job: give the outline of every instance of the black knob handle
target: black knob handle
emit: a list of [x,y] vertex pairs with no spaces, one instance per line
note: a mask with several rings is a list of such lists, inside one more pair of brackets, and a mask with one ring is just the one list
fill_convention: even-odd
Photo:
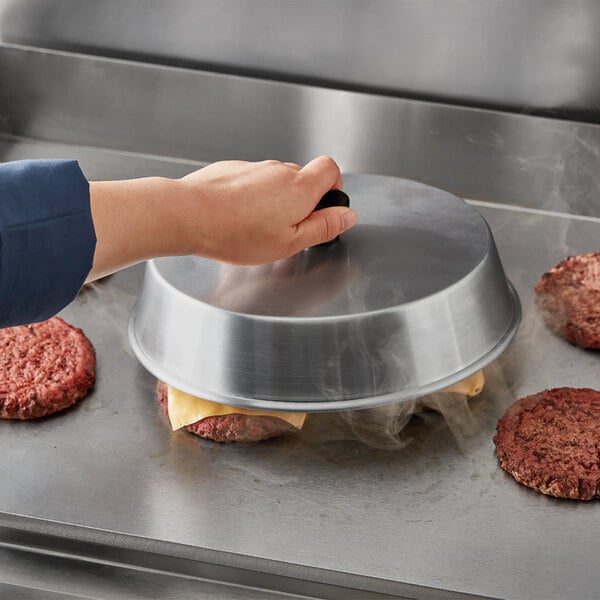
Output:
[[[335,189],[329,191],[324,195],[316,206],[313,212],[326,208],[334,206],[341,206],[350,207],[350,200],[347,194],[340,190]],[[338,236],[330,241],[314,246],[316,247],[329,245],[338,242],[340,236]]]

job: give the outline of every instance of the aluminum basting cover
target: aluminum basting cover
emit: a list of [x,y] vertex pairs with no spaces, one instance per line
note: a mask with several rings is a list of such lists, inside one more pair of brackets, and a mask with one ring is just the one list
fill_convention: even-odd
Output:
[[486,366],[504,350],[518,329],[521,308],[517,294],[505,276],[490,229],[476,210],[464,201],[444,191],[412,181],[382,176],[346,175],[344,187],[360,220],[333,245],[310,248],[288,259],[257,267],[238,267],[196,257],[167,258],[148,261],[142,290],[129,322],[129,340],[140,362],[156,377],[181,390],[212,401],[246,408],[312,412],[366,408],[418,397],[446,388]]

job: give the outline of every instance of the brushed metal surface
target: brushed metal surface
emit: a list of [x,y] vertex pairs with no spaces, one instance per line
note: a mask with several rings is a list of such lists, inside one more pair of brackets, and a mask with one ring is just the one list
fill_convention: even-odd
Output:
[[67,595],[60,593],[49,592],[46,590],[39,590],[26,587],[0,583],[0,598],[4,598],[12,600],[89,600],[84,597],[80,596]]
[[[223,75],[0,45],[0,131],[8,135],[167,157],[178,157],[184,168],[188,160],[190,172],[197,164],[223,159],[262,160],[269,157],[303,163],[320,154],[331,154],[345,172],[391,175],[419,181],[468,197],[557,211],[600,216],[600,126],[481,110],[473,110],[424,102]],[[118,177],[124,172],[119,168],[105,176]]]
[[31,0],[0,0],[0,30],[3,41],[49,48],[175,64],[185,64],[212,70],[364,90],[377,90],[393,95],[530,112],[543,112],[599,121],[600,83],[597,73],[597,57],[600,53],[600,5],[593,0],[526,2],[515,0],[405,0],[383,1],[376,0],[285,2],[274,0]]
[[[534,600],[595,597],[600,584],[596,561],[598,530],[596,503],[572,503],[541,496],[515,483],[497,464],[491,440],[497,418],[516,397],[563,385],[600,388],[598,356],[571,346],[547,331],[534,307],[533,288],[541,273],[568,254],[596,251],[600,222],[590,218],[543,214],[511,207],[477,205],[492,230],[503,263],[523,302],[524,320],[510,349],[486,370],[488,385],[481,397],[472,403],[472,419],[460,442],[462,453],[449,429],[438,420],[413,424],[413,443],[400,453],[378,450],[358,444],[342,419],[330,414],[311,415],[300,435],[251,446],[221,446],[170,430],[154,398],[154,379],[142,369],[127,345],[126,325],[142,276],[142,268],[133,268],[84,291],[62,316],[86,331],[98,351],[98,382],[95,391],[79,405],[57,417],[30,423],[0,422],[0,525],[15,532],[36,532],[50,550],[65,551],[67,542],[80,540],[69,552],[84,554],[85,545],[93,542],[102,547],[105,559],[114,558],[121,547],[152,553],[156,564],[169,565],[175,557],[252,572],[263,577],[278,576],[394,595],[430,599],[474,596]],[[102,152],[95,165],[91,149],[22,141],[14,153],[85,154],[88,169],[110,169]],[[122,153],[118,162],[123,172],[140,169],[139,159]],[[252,585],[252,577],[240,578],[240,585]]]
[[[83,560],[71,556],[27,551],[10,547],[0,547],[0,598],[4,600],[202,600],[302,600],[319,597],[314,595],[299,595],[289,592],[280,592],[214,581],[197,577],[176,575],[163,570],[134,567],[124,564],[96,561]],[[0,546],[3,540],[0,534]],[[381,595],[379,600],[386,600]]]
[[[150,550],[147,544],[125,549],[114,544],[116,535],[111,537],[111,545],[93,543],[94,533],[77,529],[79,535],[69,536],[66,527],[60,528],[61,537],[27,532],[21,519],[21,530],[16,530],[0,526],[0,598],[10,600],[17,598],[61,598],[65,600],[143,600],[278,600],[407,600],[397,594],[391,595],[316,582],[303,579],[259,572],[255,560],[252,570],[202,562],[197,556],[193,559],[172,556],[167,552],[156,554],[156,544]],[[448,600],[462,600],[464,596],[448,595]],[[15,594],[15,590],[20,591],[22,595]]]
[[[562,385],[600,387],[597,355],[579,350],[548,333],[535,310],[532,290],[540,274],[567,254],[596,251],[600,223],[593,219],[546,214],[512,206],[477,206],[491,226],[502,261],[523,302],[525,319],[510,349],[486,370],[489,386],[473,404],[472,420],[459,445],[441,421],[415,422],[413,444],[399,453],[364,447],[335,415],[312,415],[300,435],[250,447],[220,446],[170,431],[154,400],[154,379],[140,367],[127,345],[126,324],[141,280],[142,268],[130,270],[86,290],[63,314],[87,332],[99,353],[98,385],[90,397],[63,415],[35,423],[0,423],[0,524],[13,532],[31,531],[57,552],[69,541],[81,542],[75,553],[95,541],[109,558],[120,548],[136,548],[171,566],[175,556],[232,569],[240,585],[253,585],[253,578],[239,573],[249,570],[265,583],[273,576],[346,587],[359,599],[362,590],[430,599],[476,596],[535,600],[596,597],[600,582],[597,566],[597,504],[569,503],[538,495],[518,485],[498,468],[491,440],[497,418],[515,397]],[[418,102],[398,105],[368,95],[337,98],[345,119],[298,120],[298,130],[287,129],[281,112],[254,111],[252,80],[223,78],[222,86],[200,74],[119,62],[0,47],[0,128],[7,133],[36,136],[41,139],[0,138],[1,158],[46,156],[81,157],[87,173],[100,179],[159,173],[175,177],[216,156],[215,142],[232,157],[238,132],[246,159],[261,157],[266,148],[274,148],[282,158],[338,149],[345,162],[351,154],[362,170],[420,179],[462,194],[543,209],[598,214],[598,127],[484,111],[465,111]],[[240,83],[255,126],[248,125],[247,113],[230,111],[229,101],[206,102],[200,114],[179,100],[197,97],[207,85],[230,99]],[[312,107],[301,115],[326,115],[327,104],[307,86],[284,88]],[[204,118],[220,126],[220,137],[210,138]],[[370,126],[381,146],[366,136]],[[167,121],[164,131],[153,119]]]
[[505,349],[514,336],[520,320],[520,300],[506,280],[489,227],[474,208],[447,192],[411,181],[379,176],[346,176],[345,187],[360,222],[334,245],[309,249],[286,260],[257,267],[233,267],[193,256],[150,260],[140,298],[131,316],[129,335],[132,348],[143,365],[158,378],[186,392],[216,402],[257,409],[300,411],[330,411],[373,407],[416,398],[448,387],[488,365]]
[[573,347],[549,333],[535,310],[532,290],[540,274],[566,254],[596,249],[599,222],[478,206],[491,226],[502,260],[523,301],[525,320],[509,350],[487,369],[488,387],[473,405],[474,432],[464,438],[462,454],[449,430],[438,422],[414,425],[414,443],[402,452],[381,451],[358,444],[336,415],[312,415],[300,435],[251,446],[219,445],[170,430],[154,398],[154,379],[140,367],[126,344],[126,322],[142,273],[139,267],[116,276],[83,293],[62,315],[85,330],[98,350],[98,384],[91,396],[60,416],[33,423],[0,422],[0,451],[6,459],[1,464],[0,509],[2,525],[105,545],[107,554],[126,542],[161,556],[173,555],[351,587],[418,598],[441,598],[444,590],[487,597],[529,599],[593,598],[600,584],[595,551],[598,535],[595,503],[572,503],[541,496],[519,485],[499,469],[491,440],[497,419],[515,397],[558,385],[600,387],[598,356]]

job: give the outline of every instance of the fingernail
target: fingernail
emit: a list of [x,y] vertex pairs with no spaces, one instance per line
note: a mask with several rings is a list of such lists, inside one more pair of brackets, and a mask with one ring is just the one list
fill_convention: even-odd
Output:
[[347,230],[353,226],[357,223],[358,217],[355,211],[350,209],[343,213],[342,217],[343,231]]

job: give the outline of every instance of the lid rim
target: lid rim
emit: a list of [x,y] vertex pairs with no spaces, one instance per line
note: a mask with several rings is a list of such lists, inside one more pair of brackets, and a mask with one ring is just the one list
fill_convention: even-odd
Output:
[[408,401],[441,391],[467,378],[493,362],[510,344],[517,332],[521,321],[522,311],[520,300],[515,288],[510,281],[506,280],[512,303],[512,317],[509,325],[503,336],[499,340],[488,352],[471,364],[450,376],[414,389],[405,390],[381,395],[344,400],[307,400],[303,402],[254,399],[242,396],[227,395],[193,389],[185,384],[171,383],[173,380],[168,373],[149,356],[138,342],[135,330],[135,306],[131,314],[128,326],[128,335],[130,344],[138,359],[149,372],[162,381],[187,393],[214,402],[242,408],[280,412],[293,412],[322,413],[365,409]]

